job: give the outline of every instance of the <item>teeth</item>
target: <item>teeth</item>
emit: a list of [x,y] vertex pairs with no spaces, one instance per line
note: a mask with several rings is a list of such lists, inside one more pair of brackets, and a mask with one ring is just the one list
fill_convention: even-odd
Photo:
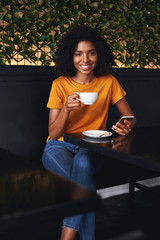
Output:
[[86,70],[90,68],[90,65],[81,65],[82,69]]

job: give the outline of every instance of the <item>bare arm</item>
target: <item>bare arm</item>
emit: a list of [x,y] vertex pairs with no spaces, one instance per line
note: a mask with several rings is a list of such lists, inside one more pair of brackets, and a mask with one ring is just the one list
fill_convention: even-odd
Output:
[[128,134],[135,125],[136,123],[136,118],[129,105],[125,98],[122,98],[122,99],[115,104],[115,105],[120,113],[121,113],[122,116],[134,116],[134,118],[131,122],[127,120],[124,121],[124,124],[122,124],[118,122],[114,125],[113,124],[112,129],[116,132],[121,135],[125,135]]
[[79,100],[75,99],[78,97],[78,94],[74,93],[73,95],[69,96],[66,102],[62,108],[63,109],[50,109],[49,116],[49,125],[48,127],[49,131],[49,135],[51,138],[56,140],[57,139],[61,136],[63,135],[64,131],[67,121],[70,111],[72,111],[79,108],[81,104]]

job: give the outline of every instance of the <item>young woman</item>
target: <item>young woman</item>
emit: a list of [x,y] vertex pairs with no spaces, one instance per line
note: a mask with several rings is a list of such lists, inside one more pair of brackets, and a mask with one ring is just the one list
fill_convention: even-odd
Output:
[[[109,47],[102,37],[98,35],[95,30],[87,26],[77,26],[72,29],[63,37],[58,46],[57,53],[56,67],[61,76],[53,82],[47,106],[50,110],[49,115],[49,137],[44,150],[43,159],[43,163],[46,169],[50,170],[93,191],[96,191],[94,176],[98,167],[99,162],[94,154],[88,150],[63,141],[63,133],[70,133],[81,132],[85,130],[105,130],[108,116],[109,105],[114,104],[122,115],[134,115],[130,107],[125,98],[126,93],[115,78],[109,73],[113,63],[113,55]],[[77,231],[79,231],[80,240],[94,240],[94,212],[85,214],[71,217],[64,219],[62,229],[61,240],[71,240],[75,238]],[[118,122],[111,128],[117,133],[121,135],[127,135],[136,124],[136,118],[131,122],[125,120],[123,124]],[[79,96],[77,92],[98,92],[98,100],[92,105],[85,105],[78,100]]]

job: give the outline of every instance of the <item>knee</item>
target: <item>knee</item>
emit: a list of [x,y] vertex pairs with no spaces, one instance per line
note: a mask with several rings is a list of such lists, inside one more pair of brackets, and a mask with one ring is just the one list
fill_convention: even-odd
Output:
[[42,160],[43,166],[47,169],[49,169],[50,165],[52,162],[52,156],[49,154],[47,154],[49,153],[44,151],[43,153]]
[[47,164],[52,163],[56,161],[58,161],[59,157],[60,155],[61,157],[61,147],[57,146],[52,143],[52,141],[51,141],[47,143],[44,149],[42,158],[42,162],[44,165],[45,166]]
[[81,171],[89,171],[93,169],[93,168],[90,157],[85,156],[87,155],[83,156],[84,155],[80,156],[76,159],[75,158],[75,162],[76,168],[80,170]]
[[44,150],[42,158],[42,162],[45,168],[49,170],[54,167],[56,161],[58,161],[58,159],[59,155],[57,150],[55,146],[54,145],[52,146],[51,144],[47,144]]

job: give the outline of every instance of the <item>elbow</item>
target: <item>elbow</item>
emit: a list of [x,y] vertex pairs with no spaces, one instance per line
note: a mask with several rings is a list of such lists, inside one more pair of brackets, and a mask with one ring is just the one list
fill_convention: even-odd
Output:
[[51,137],[53,140],[57,140],[57,137],[53,128],[53,126],[49,126],[48,129],[50,139]]
[[54,140],[59,140],[57,139],[63,135],[58,131],[56,131],[56,129],[52,127],[49,127],[49,134],[50,138],[52,138]]
[[52,133],[54,132],[49,131],[49,137],[53,139],[53,140],[57,140],[58,138],[59,137],[55,135],[57,134]]

